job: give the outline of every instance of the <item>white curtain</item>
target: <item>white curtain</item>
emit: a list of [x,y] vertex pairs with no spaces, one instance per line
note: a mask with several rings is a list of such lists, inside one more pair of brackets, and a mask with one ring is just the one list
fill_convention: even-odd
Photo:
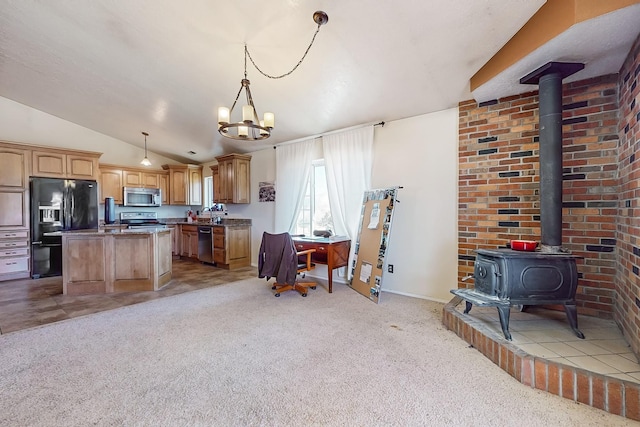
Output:
[[298,143],[276,147],[276,181],[275,228],[275,233],[292,232],[303,202],[312,165],[314,146],[314,139]]
[[327,182],[330,206],[336,235],[346,235],[353,240],[356,236],[358,229],[364,191],[370,189],[373,157],[373,140],[374,130],[372,125],[361,128],[323,136],[323,151],[327,176]]

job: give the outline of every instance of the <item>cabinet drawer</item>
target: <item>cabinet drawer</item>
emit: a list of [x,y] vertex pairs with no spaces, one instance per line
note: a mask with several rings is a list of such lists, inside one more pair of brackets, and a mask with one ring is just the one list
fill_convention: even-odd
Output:
[[12,273],[25,271],[29,271],[29,260],[28,256],[23,258],[5,259],[0,260],[0,274]]
[[223,235],[218,235],[214,234],[213,239],[213,244],[215,248],[225,249],[225,236]]
[[28,254],[28,250],[25,246],[24,248],[9,249],[5,248],[0,249],[0,257],[10,257],[23,256],[27,256]]
[[218,226],[214,226],[213,229],[214,234],[220,234],[224,235],[225,233],[225,227]]
[[226,260],[225,257],[225,252],[222,250],[216,250],[218,249],[214,250],[214,257],[213,255],[214,262],[224,264]]
[[0,250],[7,249],[20,248],[24,248],[28,247],[28,242],[23,240],[23,241],[18,240],[16,241],[0,241]]
[[27,239],[29,233],[25,230],[17,230],[15,231],[0,231],[0,239],[5,239],[22,238]]
[[182,232],[193,232],[197,234],[197,226],[195,225],[181,225],[181,228]]

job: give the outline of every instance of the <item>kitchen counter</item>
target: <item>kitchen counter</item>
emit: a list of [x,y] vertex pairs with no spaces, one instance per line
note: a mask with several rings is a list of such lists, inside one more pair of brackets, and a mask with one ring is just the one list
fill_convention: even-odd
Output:
[[171,231],[167,228],[147,229],[137,229],[115,228],[110,228],[106,229],[95,229],[77,230],[57,231],[59,232],[44,233],[45,236],[53,236],[76,235],[81,235],[85,236],[90,235],[119,234],[140,234],[167,233]]
[[221,218],[220,222],[198,221],[189,222],[185,221],[177,222],[175,224],[183,225],[206,226],[223,226],[227,227],[240,226],[252,226],[252,220],[250,219],[225,218]]
[[101,230],[93,229],[91,230],[77,230],[54,233],[62,236],[63,295],[78,295],[146,291],[158,290],[172,279],[172,258],[171,254],[172,244],[170,229],[113,229]]

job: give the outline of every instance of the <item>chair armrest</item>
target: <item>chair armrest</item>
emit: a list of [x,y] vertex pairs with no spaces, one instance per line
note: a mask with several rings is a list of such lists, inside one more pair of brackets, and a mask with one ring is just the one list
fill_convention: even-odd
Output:
[[314,268],[314,266],[312,266],[311,259],[311,254],[317,251],[315,250],[317,249],[306,249],[308,250],[299,251],[295,254],[298,256],[306,255],[306,268],[302,269],[298,269],[298,272],[303,271],[310,270]]

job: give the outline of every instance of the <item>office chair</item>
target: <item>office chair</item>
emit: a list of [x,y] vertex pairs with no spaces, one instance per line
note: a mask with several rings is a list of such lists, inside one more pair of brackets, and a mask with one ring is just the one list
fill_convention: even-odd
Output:
[[[258,266],[259,278],[266,278],[268,280],[272,277],[276,277],[276,283],[272,286],[272,290],[276,290],[275,297],[279,297],[281,293],[291,290],[297,290],[303,297],[307,297],[307,288],[316,289],[316,283],[312,282],[302,282],[298,281],[297,277],[300,273],[304,278],[304,273],[316,267],[311,261],[311,255],[316,249],[311,249],[297,252],[292,238],[289,233],[271,234],[263,231],[263,235],[258,256]],[[305,262],[298,262],[301,260]]]

